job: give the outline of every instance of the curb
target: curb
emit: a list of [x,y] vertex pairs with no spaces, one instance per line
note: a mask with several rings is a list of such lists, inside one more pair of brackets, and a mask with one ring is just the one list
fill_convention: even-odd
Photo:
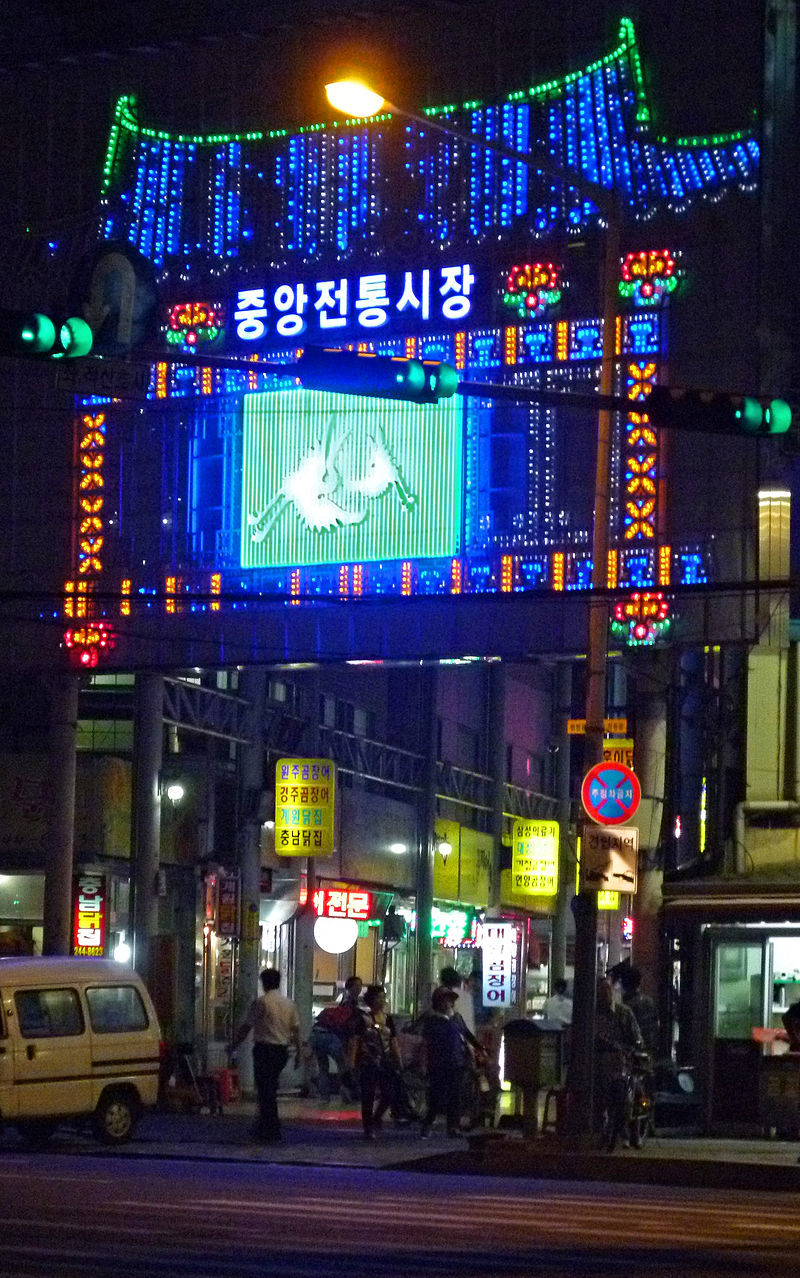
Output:
[[[650,1157],[645,1153],[618,1154],[549,1152],[534,1148],[521,1141],[492,1142],[481,1148],[437,1154],[414,1161],[415,1170],[435,1173],[534,1179],[574,1180],[700,1188],[800,1192],[800,1164],[783,1164],[746,1163],[710,1159]],[[405,1170],[409,1164],[386,1165],[386,1170]]]

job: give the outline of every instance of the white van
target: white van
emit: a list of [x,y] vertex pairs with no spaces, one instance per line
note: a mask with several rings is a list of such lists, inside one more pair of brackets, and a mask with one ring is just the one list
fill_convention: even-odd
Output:
[[157,1102],[161,1048],[159,1023],[144,982],[134,971],[111,959],[46,957],[0,958],[0,1120],[14,1124],[29,1143],[44,1143],[62,1119],[89,1118],[97,1137],[108,1144],[121,1144],[130,1138],[141,1111]]

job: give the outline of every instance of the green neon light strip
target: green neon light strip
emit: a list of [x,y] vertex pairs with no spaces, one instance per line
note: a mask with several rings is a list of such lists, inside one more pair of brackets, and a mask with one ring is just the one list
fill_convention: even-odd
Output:
[[[351,127],[363,127],[391,119],[391,112],[372,117],[367,121],[362,118],[329,121],[287,129],[276,129],[264,131],[202,135],[174,134],[137,125],[136,98],[126,94],[118,100],[115,113],[114,128],[136,133],[144,137],[198,145],[226,144],[233,141],[269,139]],[[529,88],[511,93],[498,102],[486,103],[473,99],[460,105],[455,104],[423,108],[422,113],[429,116],[463,110],[472,110],[551,94],[583,77],[612,64],[616,59],[627,54],[631,56],[637,99],[646,108],[646,98],[634,27],[630,19],[622,18],[620,29],[620,43],[614,51],[583,69]],[[109,152],[116,148],[117,139],[109,143]],[[109,172],[108,159],[105,172]]]
[[[220,133],[205,135],[175,134],[138,125],[136,98],[132,95],[123,95],[117,103],[105,161],[103,191],[108,185],[113,174],[122,130],[152,139],[200,146],[225,144],[238,141],[260,141],[320,132],[353,128],[365,128],[393,119],[390,111],[366,119],[362,118],[335,120],[302,126],[241,133]],[[509,94],[498,102],[486,102],[476,99],[457,104],[422,108],[421,114],[431,117],[462,111],[471,111],[499,105],[555,95],[565,87],[586,76],[610,66],[621,57],[629,56],[637,105],[636,118],[639,123],[649,123],[651,116],[634,25],[630,18],[624,17],[620,21],[619,44],[615,50],[578,71]],[[719,145],[742,140],[750,135],[744,130],[703,138],[678,138],[673,144],[679,147]],[[656,139],[663,144],[669,144],[669,139],[663,136]]]
[[462,448],[461,402],[455,399],[429,406],[298,389],[249,394],[244,399],[241,567],[264,568],[452,556],[459,553],[461,520]]

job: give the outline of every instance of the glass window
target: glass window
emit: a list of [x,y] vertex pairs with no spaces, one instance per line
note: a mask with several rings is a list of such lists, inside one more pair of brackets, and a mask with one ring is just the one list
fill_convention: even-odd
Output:
[[92,1029],[98,1033],[121,1033],[147,1029],[148,1021],[147,1014],[139,992],[134,986],[104,986],[86,989],[86,995]]
[[761,942],[720,942],[716,948],[715,1037],[727,1039],[750,1039],[752,1028],[763,1025],[763,948]]
[[19,990],[15,995],[15,1003],[21,1035],[25,1038],[35,1038],[73,1036],[83,1033],[84,1021],[77,992],[73,989]]

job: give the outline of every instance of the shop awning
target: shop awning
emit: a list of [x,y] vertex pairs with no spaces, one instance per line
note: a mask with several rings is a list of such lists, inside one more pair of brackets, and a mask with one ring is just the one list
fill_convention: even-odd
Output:
[[710,920],[739,921],[775,921],[800,922],[800,881],[735,881],[715,879],[676,885],[665,885],[663,892],[663,911],[666,922],[682,917],[705,918]]

